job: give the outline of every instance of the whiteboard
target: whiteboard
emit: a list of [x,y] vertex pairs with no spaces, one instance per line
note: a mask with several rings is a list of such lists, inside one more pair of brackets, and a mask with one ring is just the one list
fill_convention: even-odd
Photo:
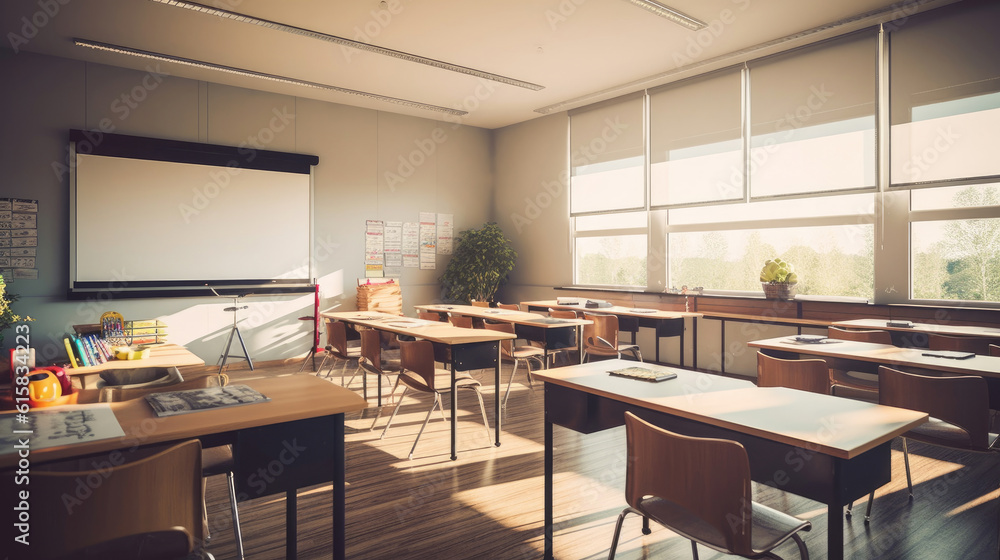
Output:
[[76,156],[74,222],[71,262],[71,281],[107,283],[128,288],[130,283],[159,283],[198,286],[280,279],[309,281],[310,273],[311,219],[311,174],[81,154]]

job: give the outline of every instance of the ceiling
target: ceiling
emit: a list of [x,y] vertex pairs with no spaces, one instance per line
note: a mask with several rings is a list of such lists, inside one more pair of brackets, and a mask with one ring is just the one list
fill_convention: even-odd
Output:
[[[508,0],[501,2],[445,0],[199,0],[202,4],[264,20],[391,49],[542,86],[536,90],[380,54],[352,49],[330,41],[148,0],[2,0],[0,20],[8,48],[142,70],[150,69],[176,76],[490,128],[501,127],[663,83],[890,19],[894,9],[886,0],[665,0],[671,7],[710,25],[695,32],[623,0]],[[77,46],[73,38],[114,45],[382,96],[377,99],[358,94],[285,83],[172,62],[157,61]],[[920,0],[894,4],[908,10],[925,9],[953,0]],[[466,113],[461,116],[384,100],[386,96]]]

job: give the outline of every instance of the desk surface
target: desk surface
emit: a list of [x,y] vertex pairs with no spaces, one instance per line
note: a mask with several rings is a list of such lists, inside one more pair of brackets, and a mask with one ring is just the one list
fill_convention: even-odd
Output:
[[1000,338],[1000,328],[964,325],[921,323],[912,323],[913,327],[891,326],[883,319],[857,319],[846,321],[839,321],[832,323],[832,326],[851,329],[872,329],[908,332],[919,332],[961,336],[969,336],[993,338]]
[[546,300],[521,302],[520,306],[531,307],[543,307],[597,313],[612,314],[633,317],[659,319],[674,319],[684,317],[701,317],[702,313],[691,312],[669,311],[647,308],[639,308],[616,306],[597,308],[589,308],[584,305],[586,298],[581,298],[579,304],[560,304],[555,300]]
[[352,311],[350,312],[331,312],[321,313],[322,317],[364,326],[375,329],[432,341],[438,343],[452,345],[512,339],[517,338],[513,334],[483,329],[469,329],[457,327],[445,322],[429,321],[376,312],[364,311]]
[[136,360],[113,360],[100,365],[74,368],[69,368],[65,370],[68,375],[77,375],[92,374],[115,369],[134,369],[150,367],[193,366],[203,366],[206,362],[189,351],[185,347],[173,344],[150,345],[150,356],[144,359]]
[[556,328],[592,324],[592,321],[580,319],[554,319],[535,313],[497,308],[489,308],[465,305],[429,304],[413,306],[418,310],[423,311],[443,313],[449,313],[515,324],[528,325],[544,328]]
[[748,346],[752,347],[824,357],[875,363],[881,365],[920,368],[948,373],[994,377],[1000,378],[1000,357],[980,355],[961,360],[926,356],[922,354],[928,350],[917,348],[905,348],[883,344],[838,340],[827,343],[802,343],[789,336],[748,342]]
[[734,431],[820,452],[837,458],[850,459],[884,443],[926,421],[927,414],[902,409],[785,388],[759,388],[747,381],[680,369],[648,365],[651,369],[676,371],[678,378],[658,383],[652,383],[610,376],[608,370],[637,365],[633,361],[609,360],[536,372],[535,376],[544,381]]
[[[268,402],[209,410],[169,417],[157,417],[148,403],[143,398],[109,404],[125,433],[124,437],[36,450],[31,451],[32,464],[142,445],[174,441],[249,428],[361,410],[367,407],[367,402],[360,396],[347,389],[311,375],[285,376],[240,381],[272,399]],[[0,468],[13,467],[17,461],[17,454],[0,455]]]

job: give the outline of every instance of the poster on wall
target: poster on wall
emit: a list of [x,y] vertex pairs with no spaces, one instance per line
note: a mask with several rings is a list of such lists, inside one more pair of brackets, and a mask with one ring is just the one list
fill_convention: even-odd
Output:
[[418,268],[420,264],[420,251],[419,223],[415,222],[405,222],[402,227],[402,263],[404,268]]
[[38,279],[37,260],[38,234],[38,200],[32,199],[2,198],[0,202],[0,270],[6,282],[22,279]]
[[437,221],[437,254],[451,254],[453,247],[454,214],[438,214]]
[[372,278],[379,278],[383,277],[384,259],[384,223],[380,220],[367,220],[366,225],[365,248],[365,276]]
[[402,243],[402,232],[403,226],[402,222],[396,222],[386,221],[385,225],[383,238],[384,262],[384,272],[386,277],[399,277],[403,266]]
[[436,268],[436,243],[437,239],[436,222],[436,214],[432,212],[420,212],[420,269],[427,270]]

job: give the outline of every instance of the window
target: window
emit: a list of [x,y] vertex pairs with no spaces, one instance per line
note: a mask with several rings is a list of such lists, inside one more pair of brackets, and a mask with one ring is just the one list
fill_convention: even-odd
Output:
[[1000,158],[996,158],[996,146],[1000,145],[1000,55],[1000,37],[995,30],[1000,18],[1000,2],[982,2],[938,9],[915,17],[890,34],[891,179],[892,185],[901,185],[1000,175]]
[[570,115],[570,164],[571,168],[570,195],[571,214],[637,209],[645,208],[644,98],[634,95],[622,100],[613,100]]
[[876,187],[875,107],[876,95],[876,36],[871,30],[750,63],[750,197],[752,198]]
[[645,287],[647,279],[647,218],[644,212],[575,217],[576,232],[575,247],[575,283],[579,285],[628,287]]

